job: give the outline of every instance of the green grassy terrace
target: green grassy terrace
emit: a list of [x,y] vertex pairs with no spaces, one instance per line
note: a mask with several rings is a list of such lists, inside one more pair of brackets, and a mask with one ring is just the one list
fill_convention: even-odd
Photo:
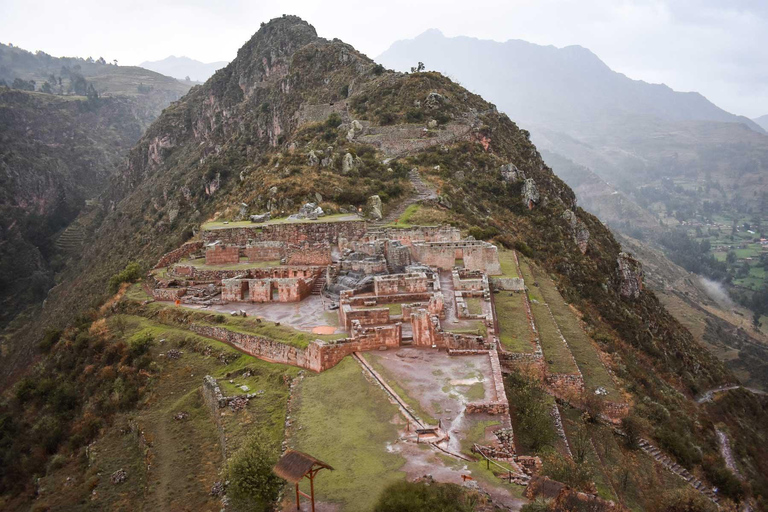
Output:
[[321,217],[317,220],[303,219],[292,220],[287,217],[275,219],[261,223],[254,223],[249,220],[239,221],[212,221],[204,223],[200,228],[203,230],[231,229],[249,227],[257,228],[269,225],[284,224],[321,223],[344,222],[363,222],[363,219],[354,214],[334,214]]

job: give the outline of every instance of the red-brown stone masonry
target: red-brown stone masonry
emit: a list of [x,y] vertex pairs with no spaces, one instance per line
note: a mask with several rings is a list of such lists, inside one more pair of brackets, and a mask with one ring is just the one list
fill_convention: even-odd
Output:
[[237,264],[240,260],[240,249],[236,246],[215,245],[207,248],[205,255],[206,265],[216,265]]
[[197,241],[195,242],[187,242],[180,247],[163,255],[160,259],[154,269],[163,268],[178,262],[183,258],[202,249],[204,245],[202,241]]
[[244,246],[251,240],[255,242],[270,241],[277,241],[289,244],[299,244],[305,242],[325,243],[327,242],[336,243],[340,237],[350,240],[360,240],[365,234],[367,230],[366,222],[362,221],[334,222],[325,222],[321,220],[316,222],[309,222],[257,225],[246,227],[206,230],[201,232],[201,238],[206,243],[211,243],[219,240],[225,244]]

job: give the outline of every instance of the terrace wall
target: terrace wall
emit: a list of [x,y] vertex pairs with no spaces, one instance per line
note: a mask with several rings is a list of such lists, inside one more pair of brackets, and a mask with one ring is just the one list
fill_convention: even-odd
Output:
[[206,265],[216,265],[237,264],[240,260],[240,248],[233,245],[214,245],[207,247],[205,254],[205,259]]
[[340,237],[349,240],[359,240],[363,238],[367,230],[367,224],[363,221],[346,221],[332,222],[315,221],[311,222],[262,224],[246,227],[235,227],[201,231],[201,238],[206,243],[211,243],[219,239],[223,244],[246,246],[249,240],[256,242],[270,241],[291,244],[300,244],[304,242],[324,243],[326,242],[337,243]]
[[157,269],[167,267],[196,252],[201,251],[205,244],[201,241],[196,241],[194,242],[187,242],[178,248],[171,251],[162,256],[154,268]]
[[285,256],[286,252],[285,242],[267,241],[265,242],[252,242],[246,245],[244,252],[249,262],[256,262],[282,260]]

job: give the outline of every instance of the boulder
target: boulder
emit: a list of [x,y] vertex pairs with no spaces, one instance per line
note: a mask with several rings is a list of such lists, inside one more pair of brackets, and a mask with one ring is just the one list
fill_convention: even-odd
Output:
[[366,205],[366,215],[367,217],[375,220],[379,220],[383,218],[383,207],[381,199],[378,195],[373,195],[368,198]]
[[426,109],[434,110],[440,108],[443,104],[447,102],[445,96],[433,91],[428,94],[425,100],[424,105]]
[[437,121],[433,119],[428,122],[428,128],[432,129],[437,128],[438,124],[438,122]]
[[347,174],[356,168],[355,163],[355,159],[350,153],[346,153],[342,160],[342,174]]
[[505,182],[513,182],[521,179],[525,179],[525,174],[512,163],[508,163],[500,166],[502,177]]
[[262,223],[270,220],[272,215],[268,212],[263,214],[252,215],[249,217],[251,222],[256,223]]
[[314,150],[313,150],[309,152],[308,157],[308,165],[314,167],[319,165],[320,161]]
[[348,131],[346,135],[347,140],[351,142],[363,131],[363,127],[361,123],[357,120],[353,120],[350,125],[350,129]]

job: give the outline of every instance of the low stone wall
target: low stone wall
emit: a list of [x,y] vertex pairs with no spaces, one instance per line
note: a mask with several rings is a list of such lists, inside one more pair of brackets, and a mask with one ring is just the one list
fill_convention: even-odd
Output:
[[181,288],[156,288],[152,290],[153,298],[160,301],[174,301],[180,298],[186,294],[187,288],[183,287]]
[[163,255],[153,269],[157,269],[167,267],[196,252],[201,251],[204,246],[203,241],[196,241],[194,242],[187,242],[178,248]]
[[325,242],[337,243],[340,236],[350,241],[363,239],[368,227],[364,221],[347,221],[325,222],[319,220],[311,222],[265,224],[256,224],[246,227],[236,227],[201,231],[201,238],[206,244],[219,240],[223,243],[245,247],[249,241],[258,242],[268,241],[277,242],[284,242],[288,244],[299,244],[304,242],[327,243]]
[[509,405],[505,391],[501,367],[496,350],[490,350],[488,353],[491,365],[491,379],[492,383],[493,399],[470,403],[466,405],[466,412],[470,414],[475,413],[483,413],[497,415],[505,415],[502,426],[507,427],[511,427],[509,417]]
[[521,292],[525,290],[525,284],[523,278],[490,277],[490,283],[494,289],[504,291],[519,291]]
[[393,295],[401,293],[423,293],[427,292],[429,280],[425,273],[411,273],[409,274],[394,274],[374,277],[374,292],[376,296]]
[[215,378],[209,375],[203,378],[202,393],[203,399],[214,421],[219,438],[220,445],[222,452],[223,459],[226,460],[227,456],[226,438],[226,434],[224,426],[221,421],[221,415],[219,409],[225,406],[224,397]]
[[339,317],[341,325],[344,325],[349,332],[352,327],[352,322],[356,320],[363,326],[382,325],[390,323],[390,310],[386,308],[360,309],[354,309],[346,303],[339,308]]

